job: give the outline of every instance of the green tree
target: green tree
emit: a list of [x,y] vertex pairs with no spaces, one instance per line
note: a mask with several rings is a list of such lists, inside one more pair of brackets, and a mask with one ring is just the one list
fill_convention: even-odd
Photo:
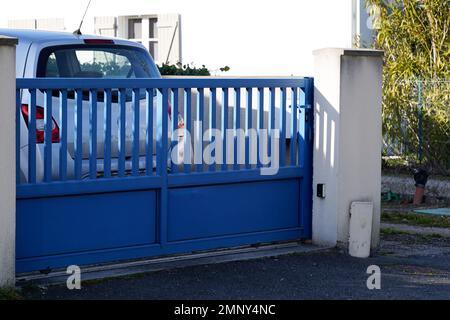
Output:
[[[384,136],[388,140],[388,144],[397,141],[406,142],[407,149],[411,151],[418,151],[420,131],[419,119],[422,118],[422,143],[425,164],[437,171],[447,173],[450,168],[450,37],[450,2],[446,0],[365,0],[371,15],[378,30],[374,45],[378,49],[384,50],[383,93],[383,122]],[[410,159],[415,155],[411,152]]]

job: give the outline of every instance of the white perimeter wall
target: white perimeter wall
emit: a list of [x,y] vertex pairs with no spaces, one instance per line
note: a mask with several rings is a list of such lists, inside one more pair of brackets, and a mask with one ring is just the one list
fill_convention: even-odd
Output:
[[0,287],[10,287],[14,286],[15,280],[15,224],[15,199],[16,197],[15,188],[15,112],[14,108],[15,102],[15,49],[16,39],[6,38],[0,36],[0,112],[2,116],[0,118],[0,183]]
[[[314,176],[313,181],[314,192],[313,211],[313,242],[317,244],[347,246],[349,234],[350,209],[353,202],[371,202],[373,206],[372,237],[372,247],[377,247],[379,242],[381,187],[381,150],[382,134],[381,121],[382,75],[383,55],[382,51],[334,49],[315,50],[315,106]],[[316,193],[318,184],[325,184],[326,188],[325,198],[317,198]]]
[[[232,69],[227,75],[282,75],[311,76],[313,72],[313,58],[311,52],[315,49],[325,47],[352,47],[352,0],[213,0],[92,0],[92,4],[87,16],[83,29],[84,33],[94,33],[94,16],[112,16],[137,14],[180,13],[182,21],[182,51],[184,63],[204,64],[212,70],[227,65]],[[0,27],[7,27],[7,20],[35,18],[64,18],[67,31],[71,32],[77,28],[88,0],[16,0],[3,4],[0,13]]]

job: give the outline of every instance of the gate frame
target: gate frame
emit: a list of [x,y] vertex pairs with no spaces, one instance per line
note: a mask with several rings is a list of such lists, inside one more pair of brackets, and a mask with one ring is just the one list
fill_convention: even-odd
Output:
[[[72,181],[52,182],[50,176],[44,172],[44,182],[19,183],[17,187],[18,211],[18,246],[17,271],[24,272],[61,267],[72,264],[88,264],[179,253],[188,253],[193,251],[285,240],[311,239],[312,187],[313,97],[313,78],[233,79],[208,78],[160,79],[101,79],[62,79],[41,78],[36,79],[17,79],[17,108],[23,103],[19,92],[24,89],[31,90],[30,106],[36,105],[36,90],[46,90],[45,113],[51,114],[52,107],[48,98],[54,89],[61,90],[62,105],[66,105],[67,90],[76,88],[77,96],[81,97],[82,90],[96,91],[110,88],[158,90],[162,103],[158,104],[156,141],[157,153],[156,175],[97,179],[92,172],[88,181],[76,180]],[[195,172],[168,174],[163,157],[169,150],[168,134],[160,134],[168,131],[169,125],[168,113],[169,91],[174,89],[190,92],[194,89],[203,92],[204,88],[223,89],[227,101],[229,89],[234,89],[236,102],[240,107],[240,90],[246,89],[248,98],[251,103],[250,88],[258,91],[259,98],[264,92],[261,88],[270,89],[270,128],[275,128],[275,88],[280,88],[281,98],[280,119],[285,119],[287,88],[295,88],[295,92],[303,90],[304,94],[292,95],[301,101],[294,103],[294,113],[301,109],[299,120],[303,125],[298,125],[295,139],[299,155],[298,164],[283,164],[275,176],[262,176],[259,168],[224,169],[212,172]],[[45,254],[37,252],[33,247],[38,245],[28,237],[33,235],[34,226],[42,221],[44,217],[27,214],[38,206],[41,212],[52,215],[57,220],[56,211],[64,212],[64,206],[57,202],[51,206],[46,203],[53,199],[71,199],[75,196],[82,196],[77,202],[87,201],[86,205],[93,206],[95,202],[88,194],[99,195],[112,192],[117,196],[130,197],[128,201],[133,209],[133,193],[148,192],[148,196],[156,198],[155,225],[154,242],[137,242],[132,245],[118,245],[105,248],[80,249],[76,251],[60,252],[48,244],[51,240],[35,234],[35,238],[43,241],[39,246]],[[203,197],[217,196],[217,186],[228,186],[228,191],[245,183],[250,184],[264,193],[276,191],[277,197],[261,196],[267,206],[260,212],[266,212],[272,206],[272,216],[284,200],[289,201],[289,194],[295,193],[294,201],[288,207],[293,212],[290,219],[285,211],[278,214],[280,218],[271,217],[265,222],[256,223],[258,212],[243,217],[239,224],[246,222],[248,228],[243,231],[226,231],[226,226],[233,222],[223,220],[224,233],[215,234],[208,230],[204,235],[182,236],[182,227],[178,225],[178,236],[168,237],[169,227],[174,226],[168,222],[170,204],[169,193],[189,192],[189,188],[203,191]],[[282,183],[286,186],[290,181],[295,182],[295,187],[269,190],[272,185]],[[282,147],[286,137],[286,122],[282,120],[280,124]],[[234,124],[224,128],[237,130],[239,124],[236,111]],[[50,144],[44,144],[44,154],[51,157]],[[72,240],[65,234],[52,242]],[[192,208],[183,214],[194,216],[196,209]],[[92,98],[89,110],[96,110],[96,103]],[[29,155],[29,163],[35,163],[37,157]],[[256,208],[260,200],[256,197],[247,201],[254,201]],[[283,226],[277,226],[273,219],[283,221]],[[259,104],[258,113],[264,112],[263,105]],[[189,98],[185,107],[192,111]],[[67,136],[60,142],[63,146],[67,144]],[[48,230],[58,230],[55,226],[49,224]],[[88,222],[99,223],[93,216]],[[117,212],[115,206],[111,204],[111,212]],[[203,202],[203,207],[214,207],[211,203],[207,205]],[[284,150],[280,147],[280,155],[284,157]],[[196,224],[187,224],[187,228],[192,228]],[[44,156],[44,168],[51,167],[47,165]],[[244,205],[245,191],[241,196]],[[202,100],[197,100],[198,109]],[[174,111],[179,110],[178,102]],[[215,102],[210,108],[216,109]],[[81,223],[76,221],[73,228]],[[241,195],[235,194],[235,200]],[[91,239],[95,244],[95,235]],[[108,238],[112,243],[116,239]],[[251,112],[246,116],[251,118]],[[90,140],[94,139],[91,133]]]

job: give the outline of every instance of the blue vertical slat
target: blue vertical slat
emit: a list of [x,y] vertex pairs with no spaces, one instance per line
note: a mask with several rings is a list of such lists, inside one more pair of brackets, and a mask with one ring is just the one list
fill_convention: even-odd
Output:
[[89,119],[90,124],[89,141],[90,145],[89,146],[90,155],[89,156],[89,173],[90,179],[95,179],[97,175],[97,89],[92,89],[89,93],[90,98]]
[[[184,92],[184,108],[185,128],[186,132],[185,137],[185,142],[184,153],[189,152],[189,151],[191,147],[189,139],[187,139],[187,134],[191,134],[191,88],[186,88]],[[185,173],[189,173],[191,168],[191,164],[189,163],[185,163],[184,166],[184,171]]]
[[313,115],[314,93],[314,83],[313,78],[305,78],[305,114],[307,115],[307,119],[305,122],[305,137],[304,152],[305,156],[304,171],[304,176],[302,180],[303,186],[301,189],[303,193],[301,196],[302,202],[302,207],[303,211],[301,215],[302,219],[301,220],[304,232],[303,236],[310,239],[312,235],[312,212],[313,190],[312,182],[313,174],[313,126],[314,122]]
[[[212,143],[214,138],[213,134],[213,130],[216,129],[216,121],[217,109],[216,111],[217,105],[217,89],[215,88],[211,88],[210,91],[210,100],[209,121],[209,129],[210,131],[209,142]],[[214,172],[216,167],[216,161],[213,162],[213,163],[209,165],[209,171]],[[213,150],[211,152],[211,157],[214,157],[215,160],[216,152],[217,151]]]
[[[173,88],[172,91],[171,114],[172,140],[171,147],[170,149],[174,148],[176,143],[175,140],[179,137],[175,137],[175,132],[178,128],[178,106],[179,92],[178,88]],[[173,173],[177,173],[178,169],[177,164],[176,166],[172,160],[171,165],[171,172]]]
[[133,140],[132,161],[132,172],[133,176],[139,176],[139,146],[140,114],[140,89],[133,89],[133,100],[134,116],[133,129],[132,127],[133,133]]
[[197,125],[195,135],[197,140],[199,139],[197,143],[195,143],[195,147],[200,149],[194,151],[197,156],[196,162],[201,162],[201,164],[197,163],[196,167],[196,171],[199,172],[203,171],[203,132],[204,110],[204,88],[198,88],[197,101]]
[[51,182],[52,174],[52,129],[53,125],[52,114],[52,90],[45,90],[44,95],[44,139],[44,182]]
[[250,169],[251,168],[250,159],[250,131],[252,128],[252,88],[248,88],[246,89],[247,95],[246,114],[245,123],[245,165],[246,169]]
[[83,93],[81,89],[76,89],[76,103],[74,117],[75,115],[74,124],[74,133],[75,139],[74,143],[75,149],[75,179],[79,180],[81,179],[82,157],[82,115],[83,97]]
[[146,175],[153,175],[153,116],[154,94],[154,89],[148,88],[146,91]]
[[162,118],[162,152],[164,164],[162,167],[163,168],[163,172],[162,173],[167,175],[167,167],[168,145],[168,109],[169,111],[168,102],[169,104],[168,89],[163,87],[162,92],[162,110],[161,114]]
[[157,141],[158,147],[158,154],[161,155],[158,160],[158,173],[161,177],[160,205],[159,220],[159,226],[158,235],[161,246],[164,246],[167,242],[167,225],[168,203],[168,176],[167,167],[168,145],[168,88],[160,89],[162,96],[162,105],[158,107],[158,123],[161,124],[157,129],[158,131],[157,135],[158,139]]
[[261,161],[261,156],[260,156],[262,148],[262,130],[264,127],[264,88],[258,88],[258,103],[257,124],[257,137],[258,135],[257,142],[257,167],[259,168],[262,166]]
[[59,117],[60,137],[59,160],[60,180],[64,182],[67,178],[67,90],[63,89],[60,93],[59,98],[59,108],[60,108],[59,112],[60,118]]
[[156,130],[156,172],[158,176],[162,176],[165,166],[164,162],[163,145],[163,140],[164,132],[162,127],[163,125],[163,118],[164,110],[163,112],[164,104],[162,100],[163,90],[158,88],[158,96],[156,110],[156,119],[157,123]]
[[228,168],[227,163],[227,142],[226,131],[228,128],[228,113],[229,93],[229,89],[227,88],[223,88],[222,91],[223,93],[222,112],[221,118],[222,122],[221,127],[222,133],[222,137],[223,141],[222,146],[223,150],[222,151],[222,171],[227,171]]
[[104,92],[104,150],[104,174],[105,178],[111,178],[111,139],[112,121],[111,117],[112,101],[112,90],[108,88]]
[[286,147],[286,114],[287,96],[287,92],[285,87],[284,87],[282,88],[281,89],[281,104],[279,121],[280,137],[279,141],[280,159],[279,163],[280,167],[284,167],[286,163],[285,161]]
[[271,157],[273,156],[272,151],[272,141],[273,131],[275,128],[275,113],[276,107],[275,109],[276,92],[276,88],[272,87],[270,89],[270,105],[269,110],[268,135],[268,153]]
[[298,102],[297,101],[298,95],[297,91],[299,90],[295,87],[293,87],[292,90],[291,116],[291,129],[290,150],[290,163],[292,166],[296,165],[296,146],[297,138],[296,140],[297,134],[297,107]]
[[306,118],[305,97],[305,87],[299,89],[300,96],[299,94],[300,101],[299,104],[300,104],[299,109],[299,116],[300,120],[299,125],[297,137],[298,148],[297,153],[298,151],[298,165],[302,167],[304,167],[304,162],[305,156],[304,152],[305,146],[305,122]]
[[16,184],[20,184],[20,174],[21,170],[20,163],[20,140],[21,118],[21,91],[20,89],[16,89],[16,108],[15,117],[16,129],[15,133],[16,139],[15,144],[16,166]]
[[30,89],[30,102],[28,106],[28,146],[29,150],[28,159],[28,179],[29,183],[36,183],[36,89]]
[[123,177],[125,174],[125,166],[126,144],[125,140],[126,138],[126,89],[119,89],[119,110],[120,108],[119,117],[119,129],[118,127],[119,132],[118,137],[119,135],[118,146],[118,173],[119,177]]
[[238,138],[238,131],[240,128],[240,117],[241,99],[241,95],[240,88],[234,88],[235,98],[234,114],[233,119],[234,142],[233,146],[234,150],[234,155],[233,166],[234,170],[239,170],[240,168],[239,163],[239,159],[238,155],[240,143]]

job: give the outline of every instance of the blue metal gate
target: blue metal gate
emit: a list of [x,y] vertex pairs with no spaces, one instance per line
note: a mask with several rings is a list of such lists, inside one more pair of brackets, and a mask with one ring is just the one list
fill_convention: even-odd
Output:
[[[313,78],[264,79],[138,79],[116,80],[88,79],[17,79],[17,146],[17,273],[65,267],[72,264],[84,265],[260,243],[311,238],[312,184]],[[179,132],[183,132],[184,155],[188,154],[191,146],[187,136],[204,137],[196,145],[193,156],[179,166],[173,161]],[[264,175],[261,170],[272,166],[276,154],[280,163],[274,172]],[[272,159],[270,164],[260,155],[265,152]],[[222,133],[215,136],[213,129],[219,129]],[[231,130],[230,141],[225,133]]]

